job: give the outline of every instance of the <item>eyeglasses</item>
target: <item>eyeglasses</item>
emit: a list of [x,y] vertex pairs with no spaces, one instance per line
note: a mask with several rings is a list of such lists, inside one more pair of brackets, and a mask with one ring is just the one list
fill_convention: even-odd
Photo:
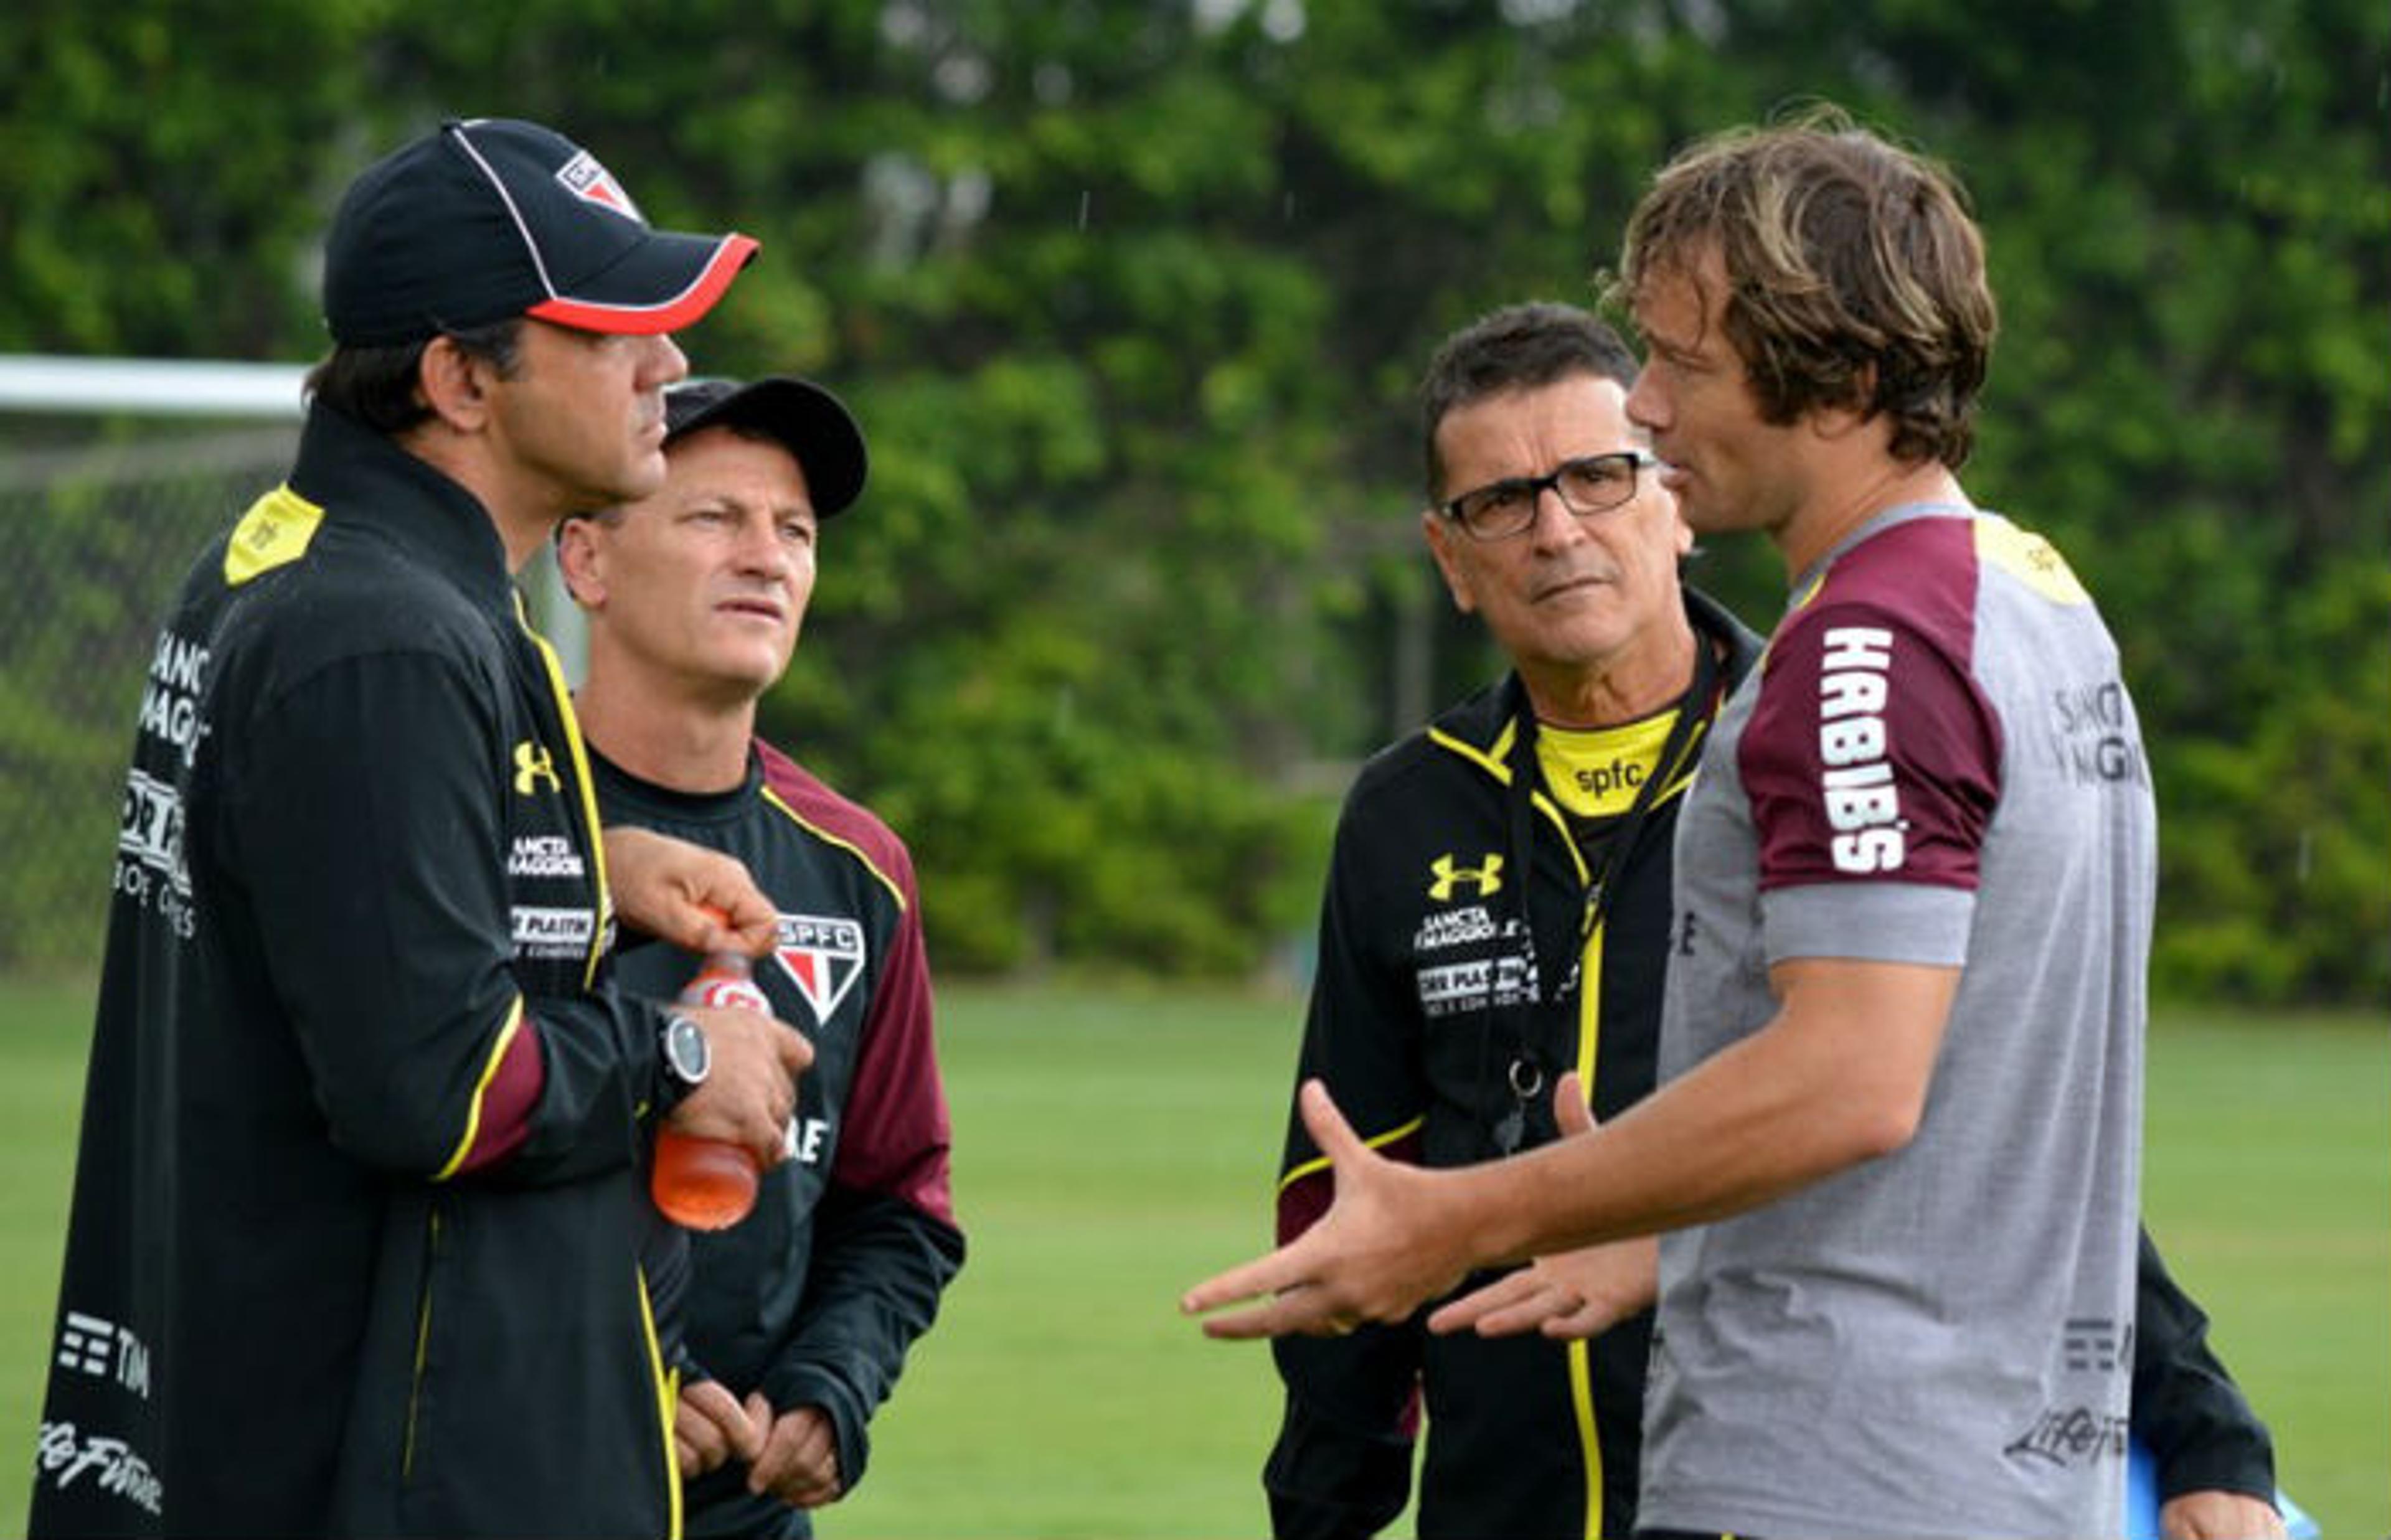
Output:
[[1514,537],[1533,527],[1542,494],[1550,489],[1572,514],[1582,517],[1616,508],[1635,495],[1638,468],[1657,467],[1660,460],[1648,451],[1638,449],[1607,453],[1568,460],[1545,476],[1503,479],[1467,492],[1441,506],[1438,511],[1478,541],[1492,542]]

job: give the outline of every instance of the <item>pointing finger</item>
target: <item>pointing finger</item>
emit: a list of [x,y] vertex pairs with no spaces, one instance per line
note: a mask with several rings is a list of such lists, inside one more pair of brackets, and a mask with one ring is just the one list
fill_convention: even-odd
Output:
[[[1294,1256],[1299,1241],[1231,1269],[1196,1285],[1181,1298],[1183,1314],[1196,1315],[1226,1305],[1272,1295],[1302,1284],[1300,1258]],[[1213,1331],[1213,1328],[1248,1317],[1226,1317],[1207,1324],[1208,1334],[1227,1336],[1264,1334],[1260,1332]]]
[[1218,1341],[1241,1341],[1298,1335],[1347,1336],[1355,1328],[1355,1316],[1329,1305],[1324,1291],[1314,1289],[1296,1289],[1258,1305],[1225,1315],[1215,1316],[1203,1322],[1204,1334]]

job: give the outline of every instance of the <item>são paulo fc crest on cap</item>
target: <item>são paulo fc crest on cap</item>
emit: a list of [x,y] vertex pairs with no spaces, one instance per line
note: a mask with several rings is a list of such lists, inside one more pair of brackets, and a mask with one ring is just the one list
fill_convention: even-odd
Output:
[[554,173],[556,180],[578,198],[645,225],[645,219],[630,198],[610,173],[586,149],[575,154]]
[[826,1025],[865,968],[866,949],[862,926],[850,918],[783,914],[778,917],[777,960],[813,1012],[817,1025]]

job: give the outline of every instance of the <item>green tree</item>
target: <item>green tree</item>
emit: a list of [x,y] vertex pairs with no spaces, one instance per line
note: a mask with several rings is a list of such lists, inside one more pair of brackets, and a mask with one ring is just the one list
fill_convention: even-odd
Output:
[[[941,965],[1238,970],[1308,923],[1326,815],[1353,761],[1500,666],[1473,626],[1448,614],[1411,529],[1422,495],[1410,386],[1440,336],[1491,305],[1534,295],[1585,301],[1650,170],[1693,135],[1821,96],[1924,145],[1960,171],[1984,220],[2005,317],[1971,489],[2056,538],[2102,597],[2141,703],[2165,812],[2160,973],[2165,986],[2262,998],[2391,998],[2391,457],[2379,347],[2386,298],[2386,19],[2364,0],[2074,0],[1990,9],[1924,0],[1829,8],[1785,0],[1405,0],[1372,6],[1330,0],[692,0],[675,7],[199,5],[128,0],[103,18],[40,0],[1,18],[0,349],[306,358],[321,348],[311,272],[330,202],[363,160],[451,111],[551,121],[599,150],[660,224],[746,228],[766,249],[730,302],[683,340],[701,372],[809,372],[857,404],[876,453],[865,507],[832,527],[807,648],[769,707],[769,729],[903,828],[921,859]],[[1784,582],[1759,543],[1723,543],[1701,580],[1764,624]],[[62,659],[29,652],[0,690],[0,757],[16,749]]]

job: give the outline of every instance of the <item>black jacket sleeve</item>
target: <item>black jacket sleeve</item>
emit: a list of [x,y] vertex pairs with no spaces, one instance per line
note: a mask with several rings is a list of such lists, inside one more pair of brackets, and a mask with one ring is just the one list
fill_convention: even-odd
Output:
[[524,1142],[494,1174],[514,1183],[567,1182],[626,1166],[637,1157],[637,1116],[655,1075],[653,1008],[604,993],[523,999],[511,967],[512,925],[506,882],[501,729],[471,663],[433,652],[391,651],[341,659],[294,684],[241,725],[247,740],[227,752],[225,870],[243,874],[256,934],[273,939],[266,968],[291,1019],[331,1140],[364,1163],[427,1179],[448,1174],[472,1141],[487,1080],[509,1029],[538,1033],[546,1078]]
[[[1415,1323],[1365,1327],[1346,1337],[1283,1340],[1273,1345],[1273,1362],[1286,1392],[1281,1428],[1261,1473],[1275,1540],[1360,1540],[1395,1521],[1409,1496],[1422,1351],[1420,1327]],[[1352,1126],[1390,1159],[1417,1159],[1419,1124],[1428,1097],[1416,1029],[1417,1004],[1407,974],[1386,952],[1388,925],[1374,915],[1371,900],[1385,885],[1365,865],[1377,846],[1350,802],[1340,826],[1321,918],[1319,963],[1295,1079],[1322,1078]],[[1327,1208],[1332,1180],[1298,1112],[1290,1112],[1278,1197],[1276,1232],[1282,1245],[1300,1234]]]
[[1273,1360],[1286,1391],[1282,1427],[1265,1464],[1263,1477],[1274,1540],[1365,1540],[1397,1519],[1409,1496],[1420,1353],[1417,1322],[1392,1326],[1366,1326],[1343,1338],[1288,1338],[1273,1342]]
[[2140,1233],[2131,1415],[2133,1430],[2152,1454],[2161,1502],[2195,1491],[2228,1490],[2273,1502],[2276,1491],[2271,1437],[2205,1340],[2208,1317],[2172,1279],[2146,1227]]
[[883,970],[874,982],[833,1169],[811,1217],[802,1307],[762,1381],[776,1409],[808,1404],[821,1407],[834,1425],[842,1485],[851,1494],[870,1462],[869,1419],[895,1387],[911,1343],[933,1325],[941,1293],[963,1266],[966,1246],[952,1206],[949,1156],[952,1132],[935,1052],[928,969],[910,860],[898,845],[883,853],[907,900],[888,943]]
[[897,1197],[832,1185],[817,1207],[805,1305],[796,1329],[764,1384],[767,1397],[776,1408],[808,1404],[821,1406],[835,1427],[842,1484],[851,1494],[863,1476],[869,1458],[868,1419],[894,1388],[912,1342],[933,1324],[942,1290],[962,1266],[965,1246],[961,1229]]

